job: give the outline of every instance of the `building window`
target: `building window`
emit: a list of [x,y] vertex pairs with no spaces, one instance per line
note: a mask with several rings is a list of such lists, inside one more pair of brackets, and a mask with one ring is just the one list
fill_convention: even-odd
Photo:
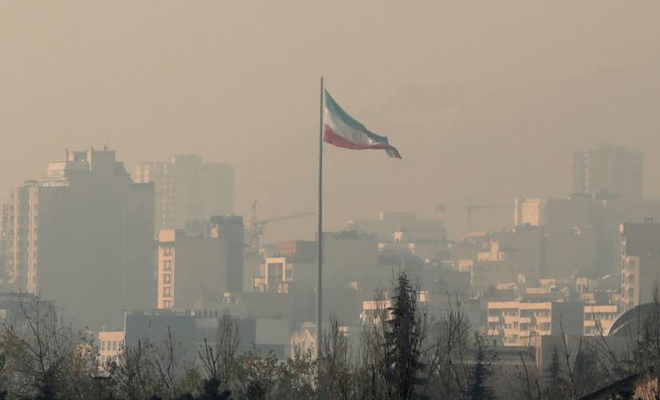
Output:
[[164,301],[163,303],[163,307],[167,309],[172,308],[172,302],[170,301]]
[[168,260],[164,261],[163,262],[163,270],[166,271],[171,271],[172,263],[172,261]]
[[101,351],[105,351],[106,349],[106,341],[101,341]]
[[164,288],[163,289],[163,296],[168,298],[171,297],[171,289],[170,287],[166,287]]
[[163,255],[168,256],[170,256],[172,253],[172,247],[168,245],[163,247]]
[[171,282],[171,274],[165,274],[164,273],[163,278],[165,284],[170,284]]

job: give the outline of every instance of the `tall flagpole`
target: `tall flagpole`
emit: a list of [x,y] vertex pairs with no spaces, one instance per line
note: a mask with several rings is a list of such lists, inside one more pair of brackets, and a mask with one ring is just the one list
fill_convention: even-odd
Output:
[[323,150],[324,110],[324,84],[323,77],[321,77],[320,84],[321,88],[320,99],[320,115],[319,138],[319,165],[318,188],[318,219],[317,242],[317,339],[317,358],[321,358],[322,354],[322,343],[323,335],[322,320],[323,316],[322,311],[322,262],[323,238],[322,233],[323,211],[322,207],[323,191],[322,179],[323,175]]

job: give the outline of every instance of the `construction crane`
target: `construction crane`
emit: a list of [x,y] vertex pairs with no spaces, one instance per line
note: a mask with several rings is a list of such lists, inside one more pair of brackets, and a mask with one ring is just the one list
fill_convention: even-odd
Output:
[[250,217],[248,222],[246,222],[245,226],[247,230],[248,244],[252,252],[258,253],[262,246],[265,226],[270,223],[294,219],[314,215],[314,212],[307,212],[297,213],[281,216],[263,219],[258,219],[257,214],[257,201],[255,200],[251,207]]
[[504,209],[509,208],[512,206],[504,205],[491,205],[473,204],[471,198],[468,198],[466,206],[448,206],[441,203],[436,205],[436,212],[443,213],[449,210],[466,210],[466,215],[467,231],[472,232],[473,213],[475,210],[482,209]]

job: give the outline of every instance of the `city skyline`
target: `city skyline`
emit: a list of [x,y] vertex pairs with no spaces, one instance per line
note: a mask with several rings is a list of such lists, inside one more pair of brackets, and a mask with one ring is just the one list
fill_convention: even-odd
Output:
[[281,400],[657,400],[660,395],[660,123],[657,110],[660,99],[660,4],[657,0],[558,2],[503,0],[479,2],[379,0],[316,2],[305,0],[133,1],[63,0],[56,2],[0,1],[0,400]]

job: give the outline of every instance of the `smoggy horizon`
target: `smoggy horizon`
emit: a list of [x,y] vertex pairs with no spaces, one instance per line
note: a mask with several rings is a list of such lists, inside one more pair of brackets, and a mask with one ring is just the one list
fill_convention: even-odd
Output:
[[[609,142],[645,151],[645,196],[660,197],[660,184],[651,173],[659,168],[657,134],[659,123],[654,105],[660,100],[658,27],[650,10],[660,11],[660,4],[646,1],[639,9],[613,0],[574,5],[532,4],[519,1],[472,4],[427,1],[408,6],[393,2],[312,4],[308,2],[210,2],[193,4],[162,1],[157,9],[146,3],[65,1],[54,4],[7,1],[0,6],[0,128],[7,145],[0,148],[0,192],[5,199],[11,187],[41,176],[48,162],[62,159],[65,149],[101,148],[107,142],[130,172],[139,162],[167,160],[171,155],[197,153],[207,161],[232,163],[236,169],[236,214],[246,214],[253,199],[259,200],[261,217],[316,210],[319,77],[324,76],[328,90],[343,107],[377,133],[384,135],[400,150],[404,160],[392,160],[381,152],[353,152],[325,146],[326,224],[329,230],[341,229],[349,218],[375,218],[379,210],[412,211],[423,217],[445,218],[451,236],[462,234],[465,218],[462,212],[435,213],[435,203],[463,206],[469,197],[478,204],[511,204],[511,210],[476,211],[474,227],[494,229],[512,223],[513,197],[566,196],[570,190],[569,164],[571,152]],[[268,226],[266,240],[313,237],[315,218],[304,218]]]

